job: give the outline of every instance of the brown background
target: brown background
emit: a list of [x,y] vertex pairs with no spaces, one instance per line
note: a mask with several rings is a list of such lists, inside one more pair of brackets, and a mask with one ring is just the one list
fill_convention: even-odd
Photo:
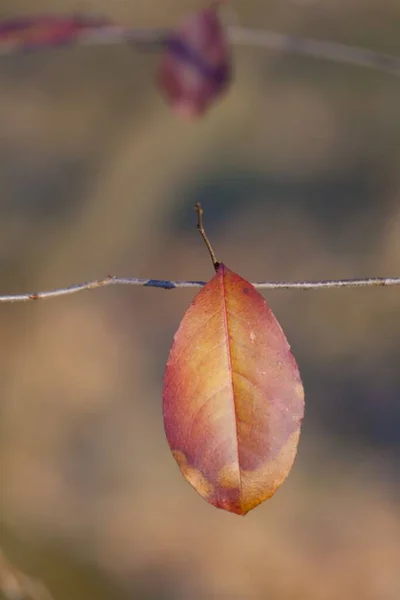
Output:
[[[397,288],[346,291],[270,292],[267,296],[292,345],[301,369],[306,391],[307,411],[298,457],[289,479],[275,497],[243,519],[209,507],[183,480],[164,440],[161,399],[163,369],[175,329],[194,292],[131,288],[109,289],[26,305],[0,305],[1,348],[0,377],[1,422],[0,524],[2,549],[25,571],[44,580],[57,600],[119,599],[394,600],[400,597],[400,524],[399,495],[400,424],[400,294]],[[208,279],[213,271],[195,228],[194,202],[203,201],[209,231],[220,259],[249,280],[323,278],[398,275],[400,250],[400,83],[396,78],[360,68],[248,49],[235,50],[237,80],[227,96],[201,121],[189,125],[173,116],[153,86],[158,57],[121,47],[75,49],[0,60],[0,292],[34,291],[112,274],[157,278]],[[308,0],[276,1],[236,0],[226,14],[230,22],[361,45],[400,55],[400,5],[398,0]],[[1,1],[1,17],[48,11],[95,11],[134,26],[165,26],[205,3],[198,0]]]

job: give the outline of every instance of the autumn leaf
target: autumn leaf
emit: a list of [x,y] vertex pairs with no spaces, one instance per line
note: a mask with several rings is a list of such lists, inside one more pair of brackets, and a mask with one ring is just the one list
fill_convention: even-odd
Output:
[[189,117],[197,117],[202,115],[209,107],[225,90],[230,81],[231,70],[229,45],[218,15],[218,7],[221,2],[214,2],[211,6],[184,19],[178,28],[167,38],[161,62],[158,80],[161,89],[175,111],[181,115]]
[[176,333],[165,371],[163,395],[164,426],[169,445],[183,475],[202,497],[214,506],[243,515],[273,495],[288,475],[296,454],[304,408],[304,394],[298,368],[282,329],[261,294],[248,282],[221,263],[216,263],[216,274],[200,291],[185,314]]
[[97,17],[87,18],[83,16],[76,15],[71,17],[54,14],[52,15],[34,15],[27,17],[19,17],[0,22],[0,47],[16,48],[22,51],[27,51],[42,50],[46,48],[53,48],[60,45],[68,44],[72,44],[75,38],[88,31],[111,25],[108,19]]

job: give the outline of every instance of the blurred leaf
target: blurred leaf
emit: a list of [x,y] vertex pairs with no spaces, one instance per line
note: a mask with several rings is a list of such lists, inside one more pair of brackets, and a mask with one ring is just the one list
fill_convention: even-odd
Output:
[[20,17],[0,22],[0,47],[6,46],[18,49],[24,51],[30,51],[47,48],[53,48],[59,45],[71,44],[76,36],[86,31],[109,25],[109,20],[104,18],[88,18],[76,15],[72,16],[62,16],[55,14],[48,14],[35,16]]
[[168,442],[184,476],[205,499],[215,506],[242,515],[272,496],[285,479],[295,458],[304,408],[304,393],[297,365],[284,334],[273,314],[263,298],[251,284],[234,273],[221,263],[215,276],[197,295],[183,318],[175,337],[166,368],[163,395],[164,424]]
[[192,117],[200,117],[226,88],[230,80],[231,71],[229,46],[221,23],[218,16],[217,5],[213,6],[186,18],[174,34],[170,36],[166,43],[166,48],[163,55],[159,74],[159,85],[175,110],[182,115]]

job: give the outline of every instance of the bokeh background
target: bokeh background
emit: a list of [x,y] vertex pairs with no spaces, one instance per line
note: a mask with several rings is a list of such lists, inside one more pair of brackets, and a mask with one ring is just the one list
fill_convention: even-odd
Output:
[[[161,403],[163,369],[176,328],[195,291],[117,287],[43,302],[0,306],[1,347],[0,376],[0,544],[9,558],[27,573],[44,581],[56,599],[218,600],[397,600],[400,596],[400,296],[398,288],[268,293],[268,300],[286,332],[300,366],[306,391],[307,411],[297,460],[289,479],[272,499],[242,519],[207,505],[182,479],[163,434]],[[202,120],[191,124],[174,117],[153,85],[158,56],[121,47],[69,49],[29,56],[0,58],[0,272],[2,293],[36,291],[112,274],[154,278],[207,279],[212,276],[211,264],[195,228],[194,202],[203,202],[207,229],[220,258],[249,280],[304,279],[399,275],[400,263],[400,83],[395,77],[354,67],[251,49],[235,49],[236,79],[228,95]],[[226,17],[233,23],[354,44],[400,55],[400,5],[398,0],[233,0]],[[205,6],[202,0],[86,0],[82,3],[66,0],[1,0],[0,17],[51,11],[101,12],[132,26],[168,26],[191,10]]]

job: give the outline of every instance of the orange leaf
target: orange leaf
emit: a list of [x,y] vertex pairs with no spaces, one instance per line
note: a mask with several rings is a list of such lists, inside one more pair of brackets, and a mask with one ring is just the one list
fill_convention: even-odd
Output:
[[261,294],[248,282],[220,263],[215,275],[196,296],[183,318],[174,340],[165,371],[163,395],[164,426],[171,450],[185,478],[210,503],[217,507],[243,515],[265,500],[271,497],[287,477],[295,458],[304,408],[304,393],[297,365],[283,331]]

